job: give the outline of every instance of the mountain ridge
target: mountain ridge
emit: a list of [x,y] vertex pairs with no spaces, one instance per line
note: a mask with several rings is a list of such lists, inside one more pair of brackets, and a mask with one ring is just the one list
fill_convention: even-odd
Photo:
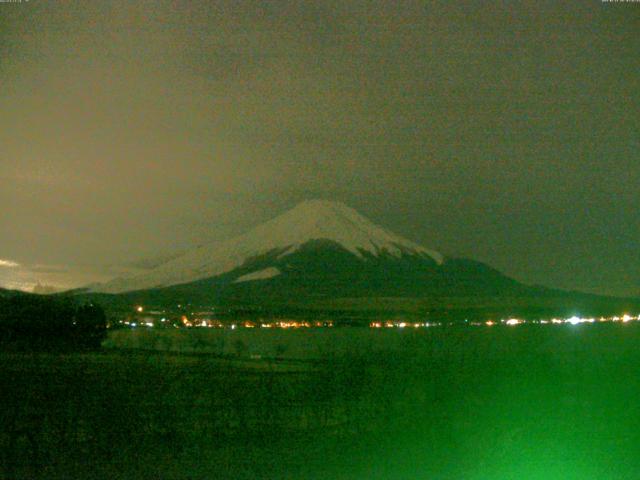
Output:
[[333,316],[344,318],[408,315],[418,318],[461,320],[468,318],[508,318],[513,315],[532,318],[548,318],[578,314],[600,316],[640,310],[640,299],[609,297],[524,284],[481,262],[469,259],[448,257],[403,238],[371,222],[349,207],[337,202],[307,201],[233,239],[202,245],[153,269],[151,275],[116,280],[101,289],[81,289],[66,293],[104,304],[114,311],[130,311],[133,305],[154,305],[169,309],[182,305],[196,305],[238,316]]
[[339,202],[323,200],[309,200],[299,204],[292,209],[236,237],[199,246],[156,266],[148,271],[127,277],[121,277],[102,284],[91,285],[89,289],[95,292],[117,293],[148,288],[160,288],[194,281],[223,274],[241,266],[249,259],[277,249],[284,255],[293,253],[307,243],[316,240],[329,240],[339,244],[356,257],[363,258],[371,253],[375,256],[387,253],[397,257],[408,254],[430,258],[438,264],[443,262],[444,256],[438,252],[424,247],[391,232],[373,223],[351,208]]

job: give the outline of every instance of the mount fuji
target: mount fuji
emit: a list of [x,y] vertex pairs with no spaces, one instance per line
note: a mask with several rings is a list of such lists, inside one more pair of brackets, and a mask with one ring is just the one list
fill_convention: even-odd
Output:
[[638,304],[604,297],[523,284],[480,262],[468,259],[452,258],[408,240],[373,223],[348,206],[335,201],[309,200],[235,238],[206,244],[178,254],[164,256],[151,262],[143,273],[118,278],[74,292],[106,304],[129,308],[133,304],[171,305],[182,304],[241,307],[260,312],[295,312],[348,310],[363,312],[405,312],[462,318],[475,315],[493,318],[499,315],[523,314],[552,315],[579,312],[603,313]]
[[408,240],[377,225],[343,203],[323,200],[309,200],[235,238],[206,244],[160,261],[151,262],[152,267],[143,272],[89,287],[90,293],[109,294],[164,303],[180,302],[217,303],[290,303],[308,299],[386,297],[420,297],[495,294],[520,290],[523,286],[487,265],[469,260],[448,258],[438,252]]
[[339,202],[313,200],[303,202],[287,212],[239,236],[225,241],[209,243],[172,258],[141,274],[115,279],[104,284],[91,286],[93,291],[107,293],[120,293],[128,291],[171,286],[217,276],[236,270],[244,272],[248,265],[263,266],[255,260],[269,256],[274,264],[259,270],[249,271],[234,279],[235,282],[262,280],[282,274],[278,266],[287,268],[285,259],[320,242],[350,254],[356,259],[363,261],[384,257],[399,259],[411,257],[429,264],[443,264],[444,256],[436,251],[428,249],[392,233],[368,220],[353,209]]

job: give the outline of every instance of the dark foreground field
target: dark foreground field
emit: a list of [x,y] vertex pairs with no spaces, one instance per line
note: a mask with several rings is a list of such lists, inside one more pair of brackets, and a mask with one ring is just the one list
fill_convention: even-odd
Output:
[[[640,468],[640,325],[597,325],[457,328],[397,332],[377,331],[378,340],[362,343],[357,337],[373,335],[369,329],[345,329],[342,334],[367,347],[328,352],[321,359],[290,361],[250,357],[252,353],[237,342],[237,351],[224,357],[201,353],[180,354],[110,350],[97,354],[0,354],[0,445],[2,478],[55,479],[312,479],[636,479]],[[299,341],[313,342],[313,335]]]

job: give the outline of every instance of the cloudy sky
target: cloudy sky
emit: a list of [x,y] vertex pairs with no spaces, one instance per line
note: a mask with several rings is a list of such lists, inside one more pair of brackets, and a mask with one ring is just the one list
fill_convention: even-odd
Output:
[[24,0],[19,3],[0,3],[0,285],[27,288],[38,282],[59,287],[76,286],[118,274],[128,262],[234,235],[307,199],[320,197],[344,201],[377,223],[446,254],[483,260],[524,282],[621,295],[640,295],[640,3],[603,3],[599,0],[506,2],[316,1],[91,1]]

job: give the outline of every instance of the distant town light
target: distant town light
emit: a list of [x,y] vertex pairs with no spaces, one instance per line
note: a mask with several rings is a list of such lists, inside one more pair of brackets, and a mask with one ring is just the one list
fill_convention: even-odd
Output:
[[[333,327],[335,322],[327,320],[316,320],[312,321],[287,319],[279,320],[242,320],[238,319],[232,324],[216,319],[208,318],[213,312],[209,311],[194,313],[192,317],[182,314],[174,320],[167,316],[167,311],[153,306],[136,305],[132,307],[136,313],[141,314],[146,311],[145,316],[139,315],[132,318],[119,320],[115,323],[127,325],[131,327],[142,327],[171,326],[175,328],[190,328],[197,327],[243,329],[256,327],[286,329],[294,328]],[[505,318],[498,320],[481,320],[467,319],[460,323],[466,325],[491,327],[500,324],[512,326],[527,324],[565,324],[576,325],[585,323],[608,322],[626,322],[640,321],[640,315],[625,313],[621,316],[608,316],[584,318],[577,315],[566,318],[537,319]],[[422,328],[457,324],[453,321],[446,322],[440,321],[424,322],[403,320],[375,320],[368,323],[368,327],[377,329],[386,328]],[[153,315],[159,315],[157,319],[153,320]],[[137,322],[132,322],[133,318]]]

